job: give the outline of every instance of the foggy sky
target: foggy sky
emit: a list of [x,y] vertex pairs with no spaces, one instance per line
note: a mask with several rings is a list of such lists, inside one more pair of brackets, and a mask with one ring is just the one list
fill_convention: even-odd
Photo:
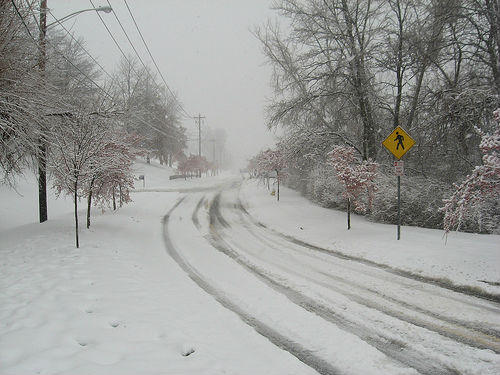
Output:
[[[272,91],[269,86],[271,69],[267,66],[258,41],[250,32],[256,26],[263,25],[268,18],[274,18],[275,14],[269,8],[271,0],[127,0],[149,47],[169,86],[177,95],[184,107],[190,114],[206,116],[205,123],[213,129],[225,128],[228,136],[227,146],[240,165],[245,163],[245,159],[265,147],[273,144],[273,135],[266,129],[264,117],[264,106]],[[95,12],[86,12],[66,22],[65,26],[86,40],[86,47],[109,72],[113,71],[121,56]],[[153,67],[123,1],[119,0],[110,0],[111,4],[145,62]],[[58,19],[76,11],[93,7],[88,0],[48,0],[48,7]],[[133,53],[113,14],[101,14],[126,53]],[[182,125],[188,129],[189,138],[197,138],[197,127],[193,119],[184,119]],[[105,0],[93,0],[96,6],[108,5]],[[190,141],[190,151],[195,151],[196,142]],[[48,23],[52,22],[53,18],[49,14]]]

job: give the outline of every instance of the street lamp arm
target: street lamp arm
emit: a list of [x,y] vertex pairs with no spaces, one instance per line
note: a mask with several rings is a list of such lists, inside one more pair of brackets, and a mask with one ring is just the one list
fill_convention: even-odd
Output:
[[113,9],[109,6],[100,6],[96,8],[91,8],[77,11],[65,16],[61,19],[57,19],[53,22],[47,25],[47,29],[55,25],[55,24],[59,24],[66,21],[71,18],[80,14],[84,12],[93,11],[102,11],[106,13],[110,13]]

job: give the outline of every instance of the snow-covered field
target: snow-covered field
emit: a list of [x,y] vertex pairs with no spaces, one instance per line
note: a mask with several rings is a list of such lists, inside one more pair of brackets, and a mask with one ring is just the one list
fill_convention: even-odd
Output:
[[[313,374],[313,370],[285,351],[278,348],[197,286],[167,253],[163,233],[163,217],[186,192],[227,184],[234,176],[221,176],[190,180],[168,180],[171,170],[162,166],[137,163],[137,175],[146,175],[145,189],[138,180],[132,203],[115,212],[96,210],[90,230],[82,229],[79,250],[74,247],[72,204],[70,199],[50,197],[49,222],[37,224],[37,191],[32,179],[20,180],[18,190],[22,195],[0,187],[0,374]],[[403,228],[401,241],[395,241],[395,227],[370,223],[360,217],[354,216],[350,232],[345,228],[345,213],[327,210],[312,204],[289,189],[283,189],[279,204],[264,188],[251,181],[245,184],[240,195],[251,214],[270,227],[317,245],[431,277],[449,279],[455,284],[479,287],[491,293],[500,293],[500,289],[477,280],[500,282],[500,237],[453,233],[445,244],[441,232],[416,228]],[[187,244],[206,247],[201,233],[193,232]],[[191,219],[190,213],[177,214],[174,229],[183,230],[179,222]],[[365,357],[366,363],[379,358],[376,353]],[[352,368],[362,369],[364,361]],[[194,261],[203,262],[203,254]],[[363,353],[355,353],[362,361]],[[333,348],[323,348],[326,353]]]

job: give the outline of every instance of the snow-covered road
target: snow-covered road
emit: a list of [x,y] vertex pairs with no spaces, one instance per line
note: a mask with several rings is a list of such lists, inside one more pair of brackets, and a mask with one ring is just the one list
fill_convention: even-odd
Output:
[[302,242],[263,226],[249,214],[239,199],[239,183],[235,182],[215,192],[193,192],[184,196],[165,218],[165,236],[168,252],[198,285],[276,345],[292,354],[317,372],[324,374],[496,374],[500,372],[500,304],[457,292],[380,267],[372,263],[349,258]]

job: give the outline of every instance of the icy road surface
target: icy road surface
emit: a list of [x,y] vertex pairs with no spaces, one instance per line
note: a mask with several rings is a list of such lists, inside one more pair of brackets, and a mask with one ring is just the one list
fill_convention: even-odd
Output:
[[320,374],[500,374],[500,304],[447,289],[428,282],[416,280],[369,263],[345,257],[294,239],[265,227],[249,214],[239,198],[239,182],[234,182],[215,192],[202,191],[186,194],[165,217],[164,228],[167,251],[186,273],[204,290],[277,346],[287,351]]

